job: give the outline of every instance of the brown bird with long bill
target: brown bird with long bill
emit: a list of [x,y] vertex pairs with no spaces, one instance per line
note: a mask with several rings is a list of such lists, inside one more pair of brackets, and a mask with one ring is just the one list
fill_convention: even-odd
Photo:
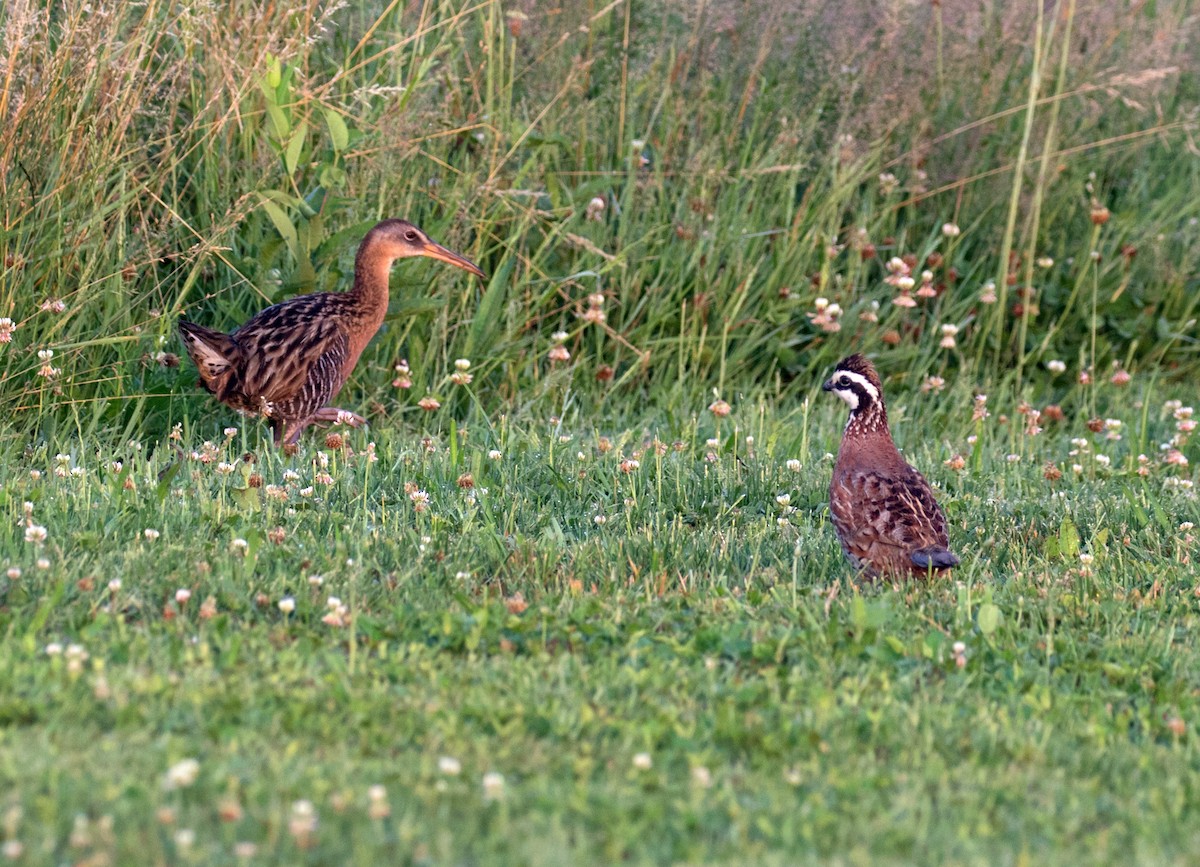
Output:
[[356,427],[366,423],[361,415],[330,405],[353,370],[364,348],[382,325],[388,309],[390,268],[397,259],[422,256],[439,260],[483,278],[485,273],[473,262],[431,240],[422,230],[406,220],[391,219],[380,222],[367,233],[358,249],[352,288],[345,292],[302,295],[264,309],[232,333],[223,333],[180,319],[179,328],[186,350],[198,369],[201,385],[221,402],[248,416],[265,416],[271,423],[275,444],[295,444],[309,424],[342,422]]

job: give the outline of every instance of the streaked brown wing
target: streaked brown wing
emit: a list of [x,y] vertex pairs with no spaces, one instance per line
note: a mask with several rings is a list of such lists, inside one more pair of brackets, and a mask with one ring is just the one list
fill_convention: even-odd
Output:
[[274,409],[271,415],[282,419],[304,421],[309,419],[312,414],[328,405],[343,384],[343,370],[348,356],[348,336],[340,331],[326,341],[324,351],[307,366],[300,388],[285,398],[272,401]]
[[909,467],[899,476],[885,475],[876,471],[850,472],[836,476],[830,490],[831,511],[836,529],[848,554],[859,559],[869,557],[871,552],[879,546],[898,549],[905,552],[931,545],[947,545],[947,536],[945,520],[928,484],[914,468]]
[[943,512],[936,500],[932,488],[924,477],[913,467],[907,465],[905,474],[897,488],[897,495],[902,501],[905,512],[912,515],[913,524],[917,530],[915,547],[936,546],[948,547],[948,532],[946,520]]
[[347,337],[336,319],[328,315],[323,295],[310,295],[294,299],[263,310],[232,334],[242,348],[246,366],[240,376],[245,393],[276,405],[295,399],[307,390],[310,396],[324,384],[333,382],[328,373],[329,356],[345,358]]
[[835,473],[830,488],[830,509],[831,519],[843,551],[856,566],[862,566],[864,558],[868,556],[869,540],[860,538],[861,526],[856,514],[858,507],[858,498],[855,492],[859,486],[845,474]]

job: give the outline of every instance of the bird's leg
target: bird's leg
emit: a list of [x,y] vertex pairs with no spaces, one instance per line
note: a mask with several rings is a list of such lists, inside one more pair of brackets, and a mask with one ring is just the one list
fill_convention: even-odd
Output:
[[308,421],[297,421],[286,424],[288,433],[284,440],[284,445],[293,445],[297,444],[304,430],[310,422]]
[[271,422],[275,435],[275,444],[294,445],[298,442],[305,428],[314,423],[325,424],[345,424],[355,428],[367,425],[366,419],[362,416],[352,412],[333,407],[325,407],[315,412],[305,419],[286,421],[272,418]]
[[325,407],[318,410],[310,417],[309,421],[330,424],[344,424],[355,428],[364,426],[368,423],[364,417],[356,413],[334,407]]

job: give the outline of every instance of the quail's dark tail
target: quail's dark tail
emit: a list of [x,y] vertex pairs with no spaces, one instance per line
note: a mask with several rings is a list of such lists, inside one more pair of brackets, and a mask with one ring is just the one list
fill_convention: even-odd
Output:
[[957,557],[944,547],[938,546],[930,546],[911,552],[910,558],[914,565],[923,570],[938,570],[947,569],[958,565],[960,561]]

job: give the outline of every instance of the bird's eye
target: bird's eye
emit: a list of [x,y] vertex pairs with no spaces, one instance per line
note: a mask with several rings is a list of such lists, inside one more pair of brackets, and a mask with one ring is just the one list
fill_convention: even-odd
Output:
[[837,382],[840,387],[846,387],[850,386],[851,382],[850,378],[846,375],[842,375]]
[[416,242],[418,239],[417,232],[410,230],[405,235],[406,240],[410,242]]

